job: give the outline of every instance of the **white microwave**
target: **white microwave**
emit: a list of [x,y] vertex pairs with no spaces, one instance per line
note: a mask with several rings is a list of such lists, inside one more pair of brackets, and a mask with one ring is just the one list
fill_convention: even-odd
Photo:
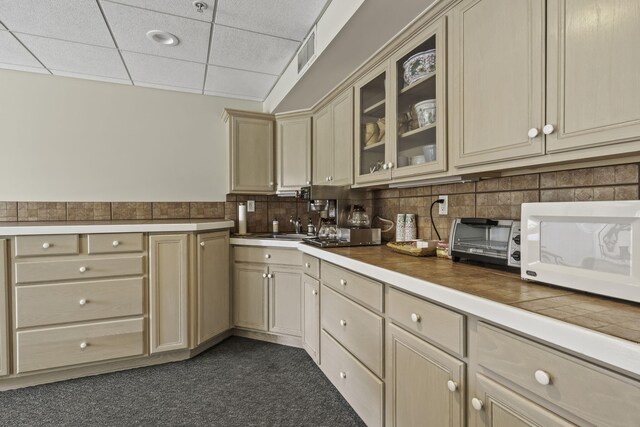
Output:
[[588,202],[523,203],[521,217],[521,278],[637,302],[640,302],[640,201],[619,201],[601,202]]

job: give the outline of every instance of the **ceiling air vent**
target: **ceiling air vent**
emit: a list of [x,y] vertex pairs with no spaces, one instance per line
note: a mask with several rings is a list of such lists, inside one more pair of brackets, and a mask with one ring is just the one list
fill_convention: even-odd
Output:
[[311,60],[315,58],[315,27],[310,33],[304,42],[297,55],[298,71],[299,75],[306,70],[311,61]]

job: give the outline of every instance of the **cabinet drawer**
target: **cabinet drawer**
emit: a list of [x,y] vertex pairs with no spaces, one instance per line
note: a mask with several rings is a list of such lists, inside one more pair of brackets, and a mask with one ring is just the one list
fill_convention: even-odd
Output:
[[17,356],[16,365],[17,373],[21,373],[45,369],[140,355],[144,354],[144,319],[121,320],[55,328],[51,328],[27,331],[19,331],[16,335]]
[[324,373],[366,424],[370,427],[383,425],[383,402],[384,386],[382,381],[372,374],[360,363],[324,331],[321,332],[321,368]]
[[129,252],[140,252],[144,249],[142,233],[126,233],[122,234],[93,234],[88,236],[88,254],[94,254],[124,253]]
[[383,312],[383,285],[379,283],[341,268],[334,265],[323,262],[321,266],[321,277],[324,284],[345,294],[367,306],[380,312]]
[[[638,421],[637,415],[640,414],[640,383],[605,370],[557,351],[485,324],[479,323],[478,328],[478,361],[479,365],[518,385],[579,417],[598,425],[625,426],[636,425]],[[545,386],[537,380],[544,380],[544,375],[548,375],[550,382]]]
[[314,257],[307,254],[303,254],[302,258],[302,262],[303,268],[304,273],[314,278],[319,279],[320,275],[320,260]]
[[300,266],[302,265],[302,253],[296,249],[289,249],[262,247],[256,247],[236,246],[234,249],[235,262],[244,262],[263,263]]
[[60,323],[75,322],[138,315],[143,315],[144,278],[139,278],[126,279],[26,286],[20,286],[16,288],[16,327],[21,328],[37,326],[43,326]]
[[370,311],[344,297],[324,285],[321,291],[321,324],[323,328],[379,377],[383,377],[383,331],[384,319]]
[[144,274],[144,256],[136,256],[134,257],[108,258],[80,258],[68,260],[23,262],[16,262],[15,269],[16,283],[25,283],[77,279],[94,278],[116,276],[141,275]]
[[79,239],[78,235],[68,234],[70,235],[47,235],[25,236],[16,236],[15,241],[15,257],[32,256],[63,255],[74,255],[79,253]]
[[388,291],[387,308],[389,316],[394,322],[403,326],[413,332],[461,356],[465,354],[465,316],[408,294],[389,287]]

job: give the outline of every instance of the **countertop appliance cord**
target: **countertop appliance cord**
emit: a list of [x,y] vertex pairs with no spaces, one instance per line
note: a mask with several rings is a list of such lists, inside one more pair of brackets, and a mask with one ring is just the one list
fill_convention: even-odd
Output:
[[438,240],[441,240],[441,237],[438,231],[434,222],[433,215],[433,208],[435,204],[440,204],[444,203],[444,199],[437,199],[431,204],[430,209],[430,216],[431,224],[436,233]]

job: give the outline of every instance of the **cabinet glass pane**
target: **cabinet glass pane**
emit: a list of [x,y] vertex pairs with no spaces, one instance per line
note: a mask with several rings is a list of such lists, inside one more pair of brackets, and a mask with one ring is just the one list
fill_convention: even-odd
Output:
[[436,59],[436,36],[434,35],[406,54],[396,62],[397,72],[396,92],[397,96],[397,137],[396,150],[397,168],[436,162],[436,113]]
[[375,173],[383,170],[383,166],[385,162],[386,129],[385,125],[386,101],[385,85],[386,73],[382,73],[371,81],[363,86],[362,86],[358,95],[360,98],[360,109],[359,113],[361,130],[360,129],[361,140],[359,143],[360,157],[359,174],[363,175]]

